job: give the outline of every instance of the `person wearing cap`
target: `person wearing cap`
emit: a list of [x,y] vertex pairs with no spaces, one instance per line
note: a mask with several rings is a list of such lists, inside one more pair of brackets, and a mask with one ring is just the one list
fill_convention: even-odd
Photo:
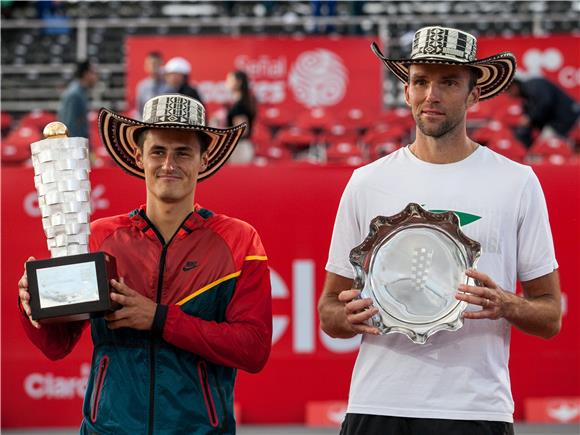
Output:
[[[209,210],[194,202],[197,183],[215,174],[227,160],[245,130],[245,124],[223,129],[205,127],[205,109],[199,101],[180,95],[161,95],[145,103],[143,121],[127,118],[107,109],[101,109],[98,118],[100,136],[111,156],[129,174],[145,180],[146,203],[129,213],[97,220],[91,223],[90,251],[104,251],[115,257],[119,280],[111,280],[115,291],[110,298],[122,307],[108,315],[90,320],[94,349],[83,409],[80,434],[235,434],[233,391],[237,368],[254,373],[264,368],[271,349],[272,322],[271,291],[267,258],[258,233],[247,223]],[[25,274],[19,282],[22,323],[30,340],[52,360],[61,359],[71,352],[89,321],[41,325],[31,320],[27,279]]]
[[190,85],[189,80],[190,80],[191,66],[189,62],[182,57],[172,57],[163,67],[165,82],[161,88],[161,92],[167,94],[172,93],[176,93],[188,96],[197,100],[203,103],[202,97],[196,88]]
[[[374,43],[371,49],[404,85],[404,96],[416,122],[416,139],[408,146],[354,171],[339,204],[326,268],[327,276],[318,306],[322,330],[333,337],[350,338],[360,334],[362,341],[352,376],[347,413],[341,429],[342,434],[512,434],[514,404],[510,388],[508,364],[510,329],[512,325],[528,334],[548,338],[557,334],[561,326],[560,292],[557,268],[546,204],[538,179],[531,168],[514,162],[471,140],[466,133],[466,112],[473,104],[496,96],[510,84],[515,70],[515,60],[511,53],[503,53],[483,59],[476,59],[476,39],[471,35],[456,29],[435,26],[420,29],[415,34],[410,58],[397,60],[386,58]],[[367,321],[379,311],[370,298],[359,298],[360,291],[353,289],[354,272],[349,261],[349,252],[366,238],[371,220],[377,216],[393,216],[412,202],[434,211],[453,211],[459,216],[467,216],[461,227],[462,233],[481,244],[482,253],[475,270],[465,271],[478,285],[462,285],[453,292],[454,298],[469,304],[463,315],[463,327],[455,331],[441,331],[431,336],[426,344],[416,344],[403,334],[382,334]],[[515,295],[517,278],[522,283],[523,295]]]

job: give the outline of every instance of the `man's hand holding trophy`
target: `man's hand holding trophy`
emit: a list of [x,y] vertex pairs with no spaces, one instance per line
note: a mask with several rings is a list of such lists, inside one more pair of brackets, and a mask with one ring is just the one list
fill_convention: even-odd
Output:
[[111,279],[116,277],[116,259],[104,252],[89,252],[90,216],[91,211],[89,174],[90,166],[88,140],[84,138],[68,138],[66,125],[54,121],[44,128],[45,139],[31,144],[32,160],[35,175],[34,179],[43,226],[52,259],[36,260],[32,257],[25,264],[26,273],[19,282],[21,305],[36,326],[42,323],[80,320],[101,315],[115,308],[109,296]]

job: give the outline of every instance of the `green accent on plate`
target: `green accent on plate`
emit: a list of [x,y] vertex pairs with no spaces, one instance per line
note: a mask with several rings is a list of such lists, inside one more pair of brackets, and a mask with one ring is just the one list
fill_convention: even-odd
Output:
[[456,214],[459,219],[460,226],[464,226],[481,219],[481,216],[479,216],[463,212],[461,212],[453,210],[427,210],[434,213],[443,213],[449,211],[451,211]]

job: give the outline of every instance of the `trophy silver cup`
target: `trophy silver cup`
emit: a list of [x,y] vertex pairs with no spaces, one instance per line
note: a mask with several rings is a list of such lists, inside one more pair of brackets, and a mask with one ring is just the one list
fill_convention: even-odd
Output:
[[115,258],[103,252],[89,253],[90,215],[91,211],[89,174],[90,166],[88,140],[84,138],[68,138],[66,126],[58,121],[47,125],[44,130],[45,139],[31,144],[34,181],[38,196],[38,202],[51,259],[27,262],[26,266],[29,285],[31,315],[32,319],[46,322],[78,320],[101,314],[113,308],[109,296],[109,279],[116,276]]
[[460,230],[458,217],[452,212],[435,213],[424,210],[420,205],[411,203],[401,212],[392,216],[379,216],[371,221],[369,236],[350,252],[350,260],[355,269],[354,288],[361,289],[361,297],[370,298],[379,311],[369,322],[383,333],[401,333],[407,335],[414,343],[425,344],[430,336],[441,330],[456,330],[462,327],[462,315],[468,304],[454,298],[460,284],[471,284],[472,280],[465,275],[464,271],[475,266],[480,254],[480,244],[464,235]]

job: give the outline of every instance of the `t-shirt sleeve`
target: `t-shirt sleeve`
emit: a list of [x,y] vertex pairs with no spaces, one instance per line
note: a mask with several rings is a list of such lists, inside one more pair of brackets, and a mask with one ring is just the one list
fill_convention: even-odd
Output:
[[518,230],[517,269],[519,281],[528,281],[550,273],[559,267],[555,257],[555,253],[545,198],[537,176],[531,171],[522,194],[518,217]]
[[333,231],[326,270],[344,277],[354,279],[354,271],[349,260],[350,251],[362,241],[362,232],[360,218],[356,211],[360,209],[357,207],[356,188],[353,175],[350,180],[345,189],[339,204]]

